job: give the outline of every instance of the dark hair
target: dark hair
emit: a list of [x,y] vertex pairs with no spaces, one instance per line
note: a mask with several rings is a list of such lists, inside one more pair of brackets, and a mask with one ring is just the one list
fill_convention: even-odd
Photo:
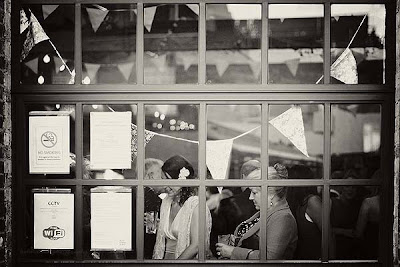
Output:
[[[181,170],[185,168],[189,171],[189,174],[184,178],[187,179],[195,179],[196,177],[194,173],[194,170],[191,164],[183,156],[179,155],[175,155],[165,161],[162,167],[162,171],[167,174],[173,179],[178,179],[180,174]],[[196,195],[196,191],[195,188],[191,187],[183,187],[180,189],[179,196],[179,205],[183,205],[186,200],[190,197]]]
[[[288,177],[288,172],[286,168],[283,164],[277,163],[272,167],[268,167],[268,179],[274,180],[283,179],[287,179]],[[273,187],[277,197],[281,198],[280,199],[285,197],[287,193],[287,187],[283,186],[275,186],[277,187]]]

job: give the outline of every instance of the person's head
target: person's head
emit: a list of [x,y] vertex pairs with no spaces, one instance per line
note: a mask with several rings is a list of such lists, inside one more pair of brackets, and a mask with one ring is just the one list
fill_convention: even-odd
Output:
[[164,164],[162,160],[153,158],[146,158],[145,161],[145,172],[144,179],[161,179],[162,177],[161,172],[162,174],[161,168],[163,165]]
[[[342,199],[351,200],[356,198],[357,196],[357,187],[355,186],[344,186],[342,187],[341,188],[341,197]],[[346,179],[359,179],[359,175],[358,174],[354,169],[350,169],[345,173],[343,178]]]
[[[268,187],[268,207],[272,206],[278,201],[286,197],[286,187],[278,186]],[[268,180],[288,179],[288,173],[286,167],[281,164],[277,163],[272,167],[268,167]],[[253,201],[255,206],[259,211],[261,204],[261,187],[250,187],[251,193],[249,199]],[[261,170],[257,169],[250,173],[247,177],[247,179],[261,179]]]
[[[247,160],[242,166],[240,172],[240,179],[248,179],[248,175],[255,170],[260,169],[261,169],[261,162],[257,160]],[[247,187],[241,187],[242,192],[243,191],[246,190]]]
[[[162,179],[178,179],[182,180],[191,179],[196,179],[192,165],[182,156],[180,155],[175,155],[165,161],[162,167]],[[191,187],[177,187],[167,186],[166,190],[169,196],[174,197],[179,197],[179,202],[181,205],[191,196],[195,194],[195,190]]]

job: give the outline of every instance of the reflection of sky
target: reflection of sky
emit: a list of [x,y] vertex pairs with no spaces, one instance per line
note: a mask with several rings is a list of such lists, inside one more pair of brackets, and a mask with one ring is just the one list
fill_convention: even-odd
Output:
[[[375,28],[376,34],[380,37],[384,37],[385,29],[385,9],[384,5],[376,4],[372,5],[364,4],[335,4],[331,6],[331,13],[332,17],[339,16],[358,16],[368,14],[369,31]],[[323,17],[323,4],[271,4],[269,7],[269,18],[274,19],[295,18]],[[234,20],[252,20],[261,18],[261,5],[257,4],[249,5],[244,5],[230,4],[226,6],[231,15]]]

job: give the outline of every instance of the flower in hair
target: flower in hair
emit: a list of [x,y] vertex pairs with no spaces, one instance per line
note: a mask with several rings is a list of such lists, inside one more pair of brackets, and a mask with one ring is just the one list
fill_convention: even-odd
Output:
[[180,170],[179,174],[178,179],[185,179],[190,175],[190,171],[184,167]]

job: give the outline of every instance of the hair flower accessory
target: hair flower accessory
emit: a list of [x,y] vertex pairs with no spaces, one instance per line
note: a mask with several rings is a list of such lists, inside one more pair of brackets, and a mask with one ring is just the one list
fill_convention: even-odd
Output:
[[182,168],[181,168],[178,178],[179,179],[186,179],[188,175],[189,176],[190,175],[190,171],[184,167]]

